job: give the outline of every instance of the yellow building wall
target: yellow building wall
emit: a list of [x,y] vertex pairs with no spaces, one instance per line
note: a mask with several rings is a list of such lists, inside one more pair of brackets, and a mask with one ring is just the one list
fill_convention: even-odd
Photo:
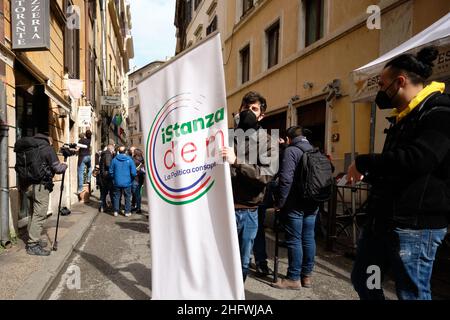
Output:
[[414,35],[418,33],[428,27],[434,22],[438,20],[450,12],[450,1],[434,0],[413,0],[414,5],[413,10],[413,33]]
[[[225,65],[226,83],[229,113],[229,126],[232,126],[232,114],[238,111],[243,95],[249,91],[259,91],[268,99],[268,114],[287,108],[288,100],[295,95],[299,95],[301,100],[299,107],[323,96],[323,88],[334,79],[340,79],[343,96],[335,101],[331,110],[330,121],[327,123],[329,134],[340,133],[340,142],[331,143],[330,153],[339,171],[344,169],[344,155],[352,150],[352,133],[351,72],[380,56],[380,30],[370,30],[366,27],[365,20],[367,7],[373,3],[369,0],[330,0],[324,14],[328,17],[328,31],[322,39],[305,49],[301,49],[301,36],[299,35],[302,11],[298,1],[286,0],[267,0],[246,18],[236,24],[235,1],[229,2],[227,9],[227,35],[225,43]],[[433,6],[427,0],[414,0],[413,33],[419,32],[444,15],[449,11],[450,2],[443,0],[433,0]],[[263,68],[265,29],[278,18],[281,18],[281,28],[279,64],[268,71]],[[356,152],[361,154],[370,152],[370,104],[358,103],[356,107]],[[240,86],[238,77],[240,64],[239,52],[249,42],[251,46],[250,71],[250,82]],[[331,41],[330,37],[350,27],[352,28]],[[313,89],[304,89],[304,82],[313,82]],[[235,32],[231,37],[233,27]]]
[[[50,13],[50,49],[41,51],[15,52],[17,59],[22,61],[46,80],[48,79],[48,86],[52,88],[61,100],[65,100],[66,93],[64,79],[64,34],[65,24],[61,23],[55,16],[55,12],[51,9]],[[16,141],[16,124],[15,93],[16,81],[13,68],[7,66],[6,71],[7,96],[8,114],[8,122],[11,127],[9,134],[9,177],[11,212],[12,214],[13,224],[17,229],[18,210],[19,212],[19,195],[17,189],[16,173],[14,169],[15,161],[15,154],[13,151],[13,147]],[[68,140],[75,141],[75,136],[73,129],[70,138],[66,136],[65,129],[67,122],[70,118],[60,118],[60,110],[57,104],[53,100],[49,98],[49,112],[48,116],[49,122],[49,131],[50,135],[53,139],[54,148],[57,153],[62,145]],[[5,15],[4,20],[5,26],[6,46],[11,50],[11,0],[4,0],[4,9]],[[85,72],[84,53],[84,28],[80,29],[80,78],[84,79]],[[51,195],[50,206],[52,211],[56,213],[57,200],[59,193],[54,191]],[[74,0],[74,4],[79,6],[81,11],[81,19],[83,22],[84,16],[84,0]],[[70,176],[76,175],[76,164],[74,165],[73,161],[69,161]],[[55,184],[54,190],[59,190],[61,182],[61,176],[57,175],[54,180]],[[63,0],[57,0],[57,4],[62,8]],[[64,160],[60,154],[59,156],[60,161]]]

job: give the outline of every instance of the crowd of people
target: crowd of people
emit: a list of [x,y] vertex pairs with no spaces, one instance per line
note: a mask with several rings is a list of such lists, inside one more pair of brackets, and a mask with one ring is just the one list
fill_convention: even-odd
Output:
[[[145,179],[145,168],[143,151],[135,147],[117,146],[110,144],[106,146],[95,154],[95,170],[92,169],[91,148],[91,142],[92,134],[89,129],[84,133],[80,134],[78,157],[78,190],[77,195],[81,194],[83,190],[83,185],[88,184],[90,193],[91,185],[91,178],[94,172],[97,186],[100,190],[100,199],[99,212],[111,212],[116,218],[122,211],[126,217],[131,216],[132,212],[142,213],[142,191]],[[125,202],[122,206],[122,198]]]
[[[370,267],[377,266],[381,271],[382,279],[392,269],[399,299],[431,299],[431,278],[436,252],[446,235],[449,222],[450,201],[450,97],[444,93],[446,85],[436,82],[428,83],[438,52],[432,46],[421,50],[417,55],[405,54],[394,59],[385,66],[379,81],[380,90],[375,101],[380,109],[394,109],[384,149],[381,154],[359,155],[346,173],[350,183],[364,180],[372,186],[368,202],[368,222],[362,232],[352,273],[352,282],[361,299],[384,299],[383,288],[369,285]],[[248,133],[243,154],[237,151],[237,143],[223,149],[221,155],[230,164],[236,222],[244,282],[249,272],[251,253],[254,253],[257,273],[264,276],[272,274],[267,262],[264,223],[267,208],[274,208],[283,223],[288,254],[288,267],[286,277],[273,284],[274,288],[296,290],[312,286],[316,251],[315,228],[317,216],[324,199],[313,197],[304,179],[306,166],[315,149],[308,140],[306,129],[299,126],[289,128],[285,137],[279,141],[279,150],[274,148],[270,135],[262,135],[268,139],[266,148],[259,149],[257,163],[248,163],[250,148],[260,144],[261,123],[267,110],[267,100],[259,93],[251,92],[244,96],[239,112],[235,119],[235,128]],[[33,202],[33,213],[29,225],[28,254],[49,255],[39,239],[46,216],[54,175],[64,173],[68,166],[59,162],[48,135],[39,134],[33,138],[25,139],[17,143],[15,150],[18,154],[18,170],[21,188]],[[101,195],[99,210],[118,216],[121,212],[128,218],[132,212],[141,213],[141,193],[145,178],[144,152],[133,147],[109,145],[97,153],[97,169],[95,174]],[[78,195],[83,191],[84,182],[90,183],[92,174],[91,147],[92,132],[88,131],[80,137],[79,144],[86,146],[78,151]],[[32,167],[32,172],[24,172],[20,166],[22,154],[28,160],[36,149],[45,166]],[[279,172],[271,172],[266,162],[259,160],[269,158],[279,163]],[[332,165],[328,159],[319,166],[331,177]]]
[[[431,277],[436,254],[446,235],[450,219],[450,122],[450,98],[445,92],[445,83],[428,82],[438,55],[437,48],[426,47],[416,54],[404,54],[395,58],[386,65],[381,74],[376,102],[379,109],[393,109],[384,149],[380,154],[359,155],[349,167],[347,174],[348,184],[363,180],[371,185],[367,208],[368,220],[361,233],[351,276],[353,285],[360,298],[366,300],[385,299],[382,286],[372,279],[374,270],[379,270],[380,284],[385,279],[387,273],[392,272],[398,298],[402,300],[431,300]],[[239,114],[235,118],[235,129],[253,130],[246,141],[245,154],[236,153],[236,146],[223,149],[222,155],[231,166],[233,193],[244,282],[249,271],[252,248],[256,262],[256,269],[259,274],[268,275],[272,273],[267,264],[263,224],[268,203],[274,201],[273,205],[283,222],[288,252],[288,268],[286,277],[273,284],[274,288],[296,290],[305,287],[311,287],[315,258],[315,222],[321,202],[304,196],[305,185],[301,185],[298,173],[305,169],[304,157],[313,147],[308,140],[302,127],[298,126],[287,129],[287,147],[278,155],[270,148],[258,155],[257,164],[247,164],[249,145],[261,143],[257,138],[267,107],[266,99],[258,93],[251,92],[243,98]],[[274,175],[263,174],[264,165],[262,159],[268,156],[280,158],[280,171]]]

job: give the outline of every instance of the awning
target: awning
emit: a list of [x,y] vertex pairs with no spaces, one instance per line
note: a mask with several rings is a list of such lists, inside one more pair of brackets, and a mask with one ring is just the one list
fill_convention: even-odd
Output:
[[385,64],[397,56],[406,53],[417,53],[420,49],[429,45],[434,45],[438,47],[439,51],[439,56],[435,64],[434,72],[431,80],[442,80],[450,77],[450,13],[449,13],[426,29],[394,49],[366,65],[357,69],[352,72],[353,89],[352,98],[352,102],[364,102],[373,101],[379,89],[378,84],[378,78]]
[[70,104],[63,99],[59,97],[53,89],[47,85],[45,85],[45,93],[50,99],[54,101],[56,105],[57,105],[63,109],[70,115],[72,109]]

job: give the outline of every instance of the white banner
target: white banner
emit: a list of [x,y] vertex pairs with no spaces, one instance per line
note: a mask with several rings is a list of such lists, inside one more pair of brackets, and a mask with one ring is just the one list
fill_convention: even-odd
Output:
[[84,80],[74,79],[68,79],[67,82],[67,86],[69,94],[72,99],[79,99],[82,97],[83,91]]
[[228,141],[228,128],[225,85],[220,36],[216,35],[157,71],[138,85],[141,106],[140,110],[146,148],[146,160],[149,188],[152,264],[152,299],[191,300],[218,300],[245,299],[229,167],[223,164],[218,152]]
[[79,127],[91,127],[92,125],[92,116],[91,107],[89,106],[80,106],[78,109],[78,123]]

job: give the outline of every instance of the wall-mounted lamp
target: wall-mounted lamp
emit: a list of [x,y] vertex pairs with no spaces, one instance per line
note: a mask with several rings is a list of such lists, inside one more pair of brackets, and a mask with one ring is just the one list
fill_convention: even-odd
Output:
[[311,82],[305,82],[303,86],[305,90],[312,89],[314,86],[315,85]]
[[66,110],[63,108],[59,106],[58,105],[59,112],[59,116],[57,116],[61,119],[67,118],[68,115]]
[[324,89],[323,88],[323,92],[328,92],[328,95],[326,99],[327,102],[331,102],[334,98],[335,99],[342,97],[341,88],[341,81],[338,79],[334,79],[332,82],[328,83]]
[[336,133],[332,135],[332,142],[337,143],[335,142],[339,142],[340,138],[340,134],[338,133]]

